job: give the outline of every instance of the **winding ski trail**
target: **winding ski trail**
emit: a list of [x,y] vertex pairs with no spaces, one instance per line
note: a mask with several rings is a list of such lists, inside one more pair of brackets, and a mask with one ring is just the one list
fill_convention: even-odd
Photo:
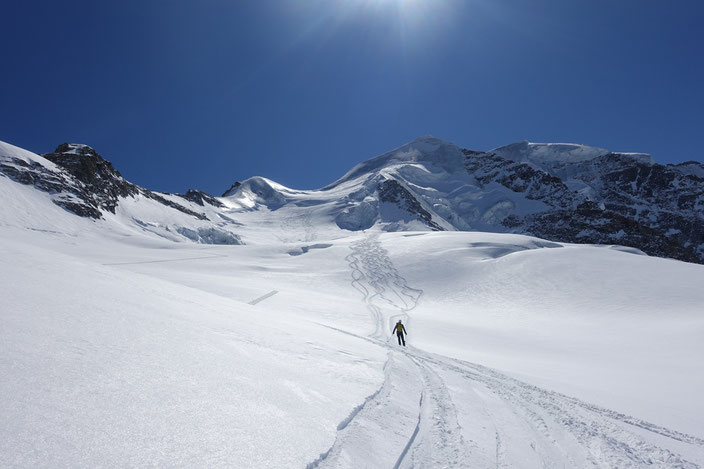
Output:
[[367,337],[332,328],[388,349],[388,358],[384,368],[385,378],[381,387],[371,395],[338,426],[337,438],[331,448],[310,464],[308,468],[613,468],[623,469],[644,467],[692,469],[704,467],[704,439],[663,427],[521,381],[484,366],[426,352],[411,346],[403,348],[389,342],[392,325],[399,318],[412,325],[410,313],[420,302],[424,291],[411,287],[398,271],[376,235],[371,235],[351,245],[351,253],[345,258],[351,270],[351,286],[358,290],[375,323],[374,332]]

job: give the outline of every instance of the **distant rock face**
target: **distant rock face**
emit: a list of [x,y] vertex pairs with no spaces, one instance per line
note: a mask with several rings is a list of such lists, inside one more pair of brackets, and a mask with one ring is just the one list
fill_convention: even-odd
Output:
[[528,163],[519,163],[493,153],[478,153],[465,150],[467,171],[483,184],[498,183],[527,198],[539,200],[550,206],[550,210],[527,215],[508,214],[501,223],[511,231],[533,235],[556,241],[601,244],[617,244],[635,247],[650,255],[673,258],[691,262],[704,263],[704,179],[697,175],[698,163],[690,162],[684,170],[679,166],[654,164],[646,155],[632,155],[609,152],[600,156],[567,164],[551,163],[538,168]]
[[[103,210],[114,214],[121,199],[140,195],[156,201],[164,205],[204,221],[205,215],[188,209],[167,199],[160,195],[140,187],[125,180],[113,166],[90,147],[86,145],[64,143],[58,146],[54,152],[42,156],[62,169],[58,171],[34,161],[29,162],[16,158],[4,158],[0,163],[0,171],[21,184],[32,185],[39,190],[53,194],[52,201],[56,204],[77,215],[95,219],[103,218]],[[212,200],[218,205],[218,201],[204,193],[200,200]]]
[[79,215],[95,218],[101,218],[100,210],[104,210],[114,213],[120,199],[139,194],[140,188],[122,178],[119,172],[114,169],[111,163],[105,160],[90,147],[83,145],[65,143],[58,146],[54,152],[42,156],[63,168],[79,182],[75,187],[65,187],[78,196],[81,202],[75,202],[70,206],[63,205],[68,209]]
[[132,197],[140,195],[153,199],[165,205],[202,220],[206,219],[205,215],[192,211],[161,196],[125,180],[109,161],[102,158],[97,152],[87,145],[63,143],[56,148],[55,152],[43,155],[43,157],[61,167],[74,177],[78,183],[64,188],[77,196],[79,200],[59,201],[58,204],[79,215],[94,218],[102,218],[101,209],[114,214],[121,198]]
[[462,149],[466,156],[465,166],[468,172],[484,185],[494,182],[501,184],[514,192],[523,194],[527,199],[539,200],[555,208],[566,208],[573,207],[579,199],[560,178],[549,174],[526,163],[515,162],[498,156],[494,154],[485,154],[469,150]]
[[225,205],[214,197],[204,192],[197,190],[189,190],[184,194],[176,194],[185,199],[195,203],[201,206],[205,206],[206,203],[214,207],[222,208]]
[[415,219],[424,223],[435,231],[443,231],[443,228],[433,221],[432,216],[428,211],[424,209],[418,199],[414,197],[410,191],[402,186],[399,182],[393,179],[388,179],[379,184],[378,191],[380,201],[394,204],[400,208],[415,217]]
[[241,185],[242,184],[238,181],[235,181],[230,188],[222,194],[222,197],[226,197],[232,195]]

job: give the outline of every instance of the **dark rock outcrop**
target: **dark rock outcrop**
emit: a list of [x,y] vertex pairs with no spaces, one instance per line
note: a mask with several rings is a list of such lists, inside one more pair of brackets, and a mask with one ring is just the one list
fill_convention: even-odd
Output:
[[[124,179],[111,163],[105,160],[89,146],[65,143],[58,146],[54,153],[45,154],[43,157],[61,167],[74,177],[78,183],[73,191],[81,201],[78,205],[88,206],[94,209],[93,213],[97,214],[96,210],[104,210],[114,213],[120,199],[140,194],[140,188]],[[71,211],[80,215],[69,207],[65,207]],[[100,215],[92,218],[100,218]]]
[[[501,223],[512,232],[530,234],[554,241],[602,244],[618,244],[637,248],[650,255],[672,258],[690,262],[704,263],[704,180],[693,173],[701,166],[695,162],[686,163],[688,170],[684,171],[677,165],[659,165],[618,153],[611,153],[586,161],[546,169],[524,162],[513,161],[491,153],[480,153],[464,150],[467,170],[482,184],[498,183],[530,199],[539,200],[552,208],[541,213],[526,215],[510,214]],[[569,186],[577,187],[581,190],[572,190]]]
[[443,231],[443,228],[433,221],[432,216],[428,211],[424,209],[418,200],[405,188],[397,181],[393,179],[387,179],[379,184],[378,188],[379,198],[381,202],[393,203],[401,209],[406,211],[410,214],[415,215],[417,219],[421,221],[435,231]]
[[231,195],[237,191],[235,190],[241,186],[241,183],[239,181],[235,181],[230,188],[222,194],[222,197],[226,197]]
[[62,204],[66,209],[82,216],[89,216],[93,218],[102,218],[101,209],[114,214],[120,199],[142,195],[186,214],[202,220],[208,219],[204,214],[193,211],[158,194],[138,186],[124,179],[111,163],[103,158],[93,149],[86,145],[63,143],[56,148],[55,152],[43,155],[43,157],[61,167],[74,177],[78,184],[63,188],[78,196],[78,201]]
[[214,207],[221,208],[225,205],[214,197],[204,192],[197,190],[189,190],[184,194],[176,194],[176,195],[199,205],[202,206],[206,203]]
[[578,199],[559,178],[534,168],[527,164],[516,162],[502,158],[494,154],[483,154],[479,152],[463,149],[466,158],[465,165],[467,171],[471,174],[481,183],[486,185],[492,182],[497,182],[515,192],[522,193],[530,200],[539,200],[555,208],[564,208],[573,206]]

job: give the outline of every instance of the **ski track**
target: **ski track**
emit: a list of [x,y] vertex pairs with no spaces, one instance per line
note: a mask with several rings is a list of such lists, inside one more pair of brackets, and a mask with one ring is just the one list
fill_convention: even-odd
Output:
[[[388,254],[374,234],[351,245],[351,252],[345,259],[351,270],[351,286],[362,294],[362,300],[374,319],[375,328],[371,336],[365,337],[329,326],[324,326],[389,349],[389,357],[384,368],[385,378],[382,386],[351,413],[338,427],[337,437],[332,447],[307,468],[365,467],[359,461],[369,461],[369,455],[380,455],[372,467],[414,468],[477,467],[613,468],[626,469],[642,467],[696,469],[704,462],[704,439],[673,430],[526,383],[484,366],[425,352],[410,346],[405,348],[389,344],[388,333],[397,318],[409,324],[412,319],[408,313],[419,304],[423,291],[410,286],[394,266]],[[461,379],[463,390],[469,391],[472,408],[477,412],[471,419],[486,423],[486,430],[463,429],[458,422],[458,410],[451,391],[444,381],[448,378]],[[394,405],[393,399],[404,395],[418,403],[414,410]],[[685,460],[675,449],[685,448],[698,455],[697,462]],[[464,438],[464,434],[479,435],[488,433],[483,445]],[[534,459],[528,461],[521,454],[524,445],[531,448]],[[371,442],[368,429],[372,424],[378,433]],[[384,455],[391,452],[398,455],[393,461]]]
[[255,299],[247,303],[250,305],[256,305],[261,302],[279,293],[277,290],[272,290],[272,291]]
[[145,264],[164,263],[177,262],[197,260],[212,259],[222,258],[229,257],[226,255],[216,254],[214,255],[195,257],[172,259],[155,260],[143,261],[127,262],[109,263],[103,263],[102,266],[113,266],[136,265]]

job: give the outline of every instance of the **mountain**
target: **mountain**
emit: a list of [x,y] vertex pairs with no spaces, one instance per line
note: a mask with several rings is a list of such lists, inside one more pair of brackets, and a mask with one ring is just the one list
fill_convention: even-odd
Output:
[[[218,211],[224,206],[220,201],[201,192],[192,190],[183,195],[176,195],[153,192],[126,181],[112,165],[87,145],[65,143],[58,146],[54,152],[40,156],[0,141],[0,174],[15,182],[32,187],[45,195],[38,205],[24,208],[35,214],[47,210],[48,201],[75,215],[103,223],[106,229],[125,231],[146,231],[174,241],[188,240],[208,244],[241,244],[239,237],[228,229],[233,223],[220,217]],[[7,213],[5,219],[8,223],[17,216],[17,212]],[[20,191],[17,187],[7,186],[6,190]],[[60,218],[54,222],[61,224]]]
[[[477,231],[521,231],[547,214],[578,213],[588,198],[596,217],[611,211],[598,197],[631,206],[634,200],[665,200],[681,189],[636,182],[628,198],[616,190],[633,169],[652,180],[671,175],[680,187],[698,178],[696,163],[657,168],[645,155],[614,155],[584,146],[518,143],[492,152],[473,152],[427,136],[355,167],[337,181],[317,191],[292,190],[260,176],[236,183],[220,198],[193,190],[181,195],[153,192],[126,181],[109,162],[85,145],[64,144],[44,157],[0,143],[0,467],[136,467],[289,468],[446,467],[676,469],[704,467],[704,375],[700,361],[704,353],[704,265],[644,255],[636,248],[556,242],[520,234]],[[405,323],[407,347],[399,346],[390,331],[398,319]],[[576,229],[576,221],[557,219],[555,228]],[[657,214],[673,208],[660,201]]]
[[0,174],[48,193],[52,202],[77,215],[98,220],[119,218],[127,229],[142,229],[173,240],[234,244],[245,242],[240,233],[251,211],[266,212],[272,224],[311,219],[319,229],[342,236],[345,231],[359,231],[373,228],[388,231],[428,230],[501,232],[534,235],[551,241],[627,246],[651,255],[704,264],[704,166],[695,162],[660,166],[647,154],[621,153],[584,145],[519,142],[487,152],[471,151],[427,135],[356,166],[337,181],[319,190],[292,190],[263,177],[255,177],[236,183],[218,199],[193,189],[182,195],[156,193],[127,182],[107,161],[86,145],[64,144],[43,158],[4,144],[0,164]]

